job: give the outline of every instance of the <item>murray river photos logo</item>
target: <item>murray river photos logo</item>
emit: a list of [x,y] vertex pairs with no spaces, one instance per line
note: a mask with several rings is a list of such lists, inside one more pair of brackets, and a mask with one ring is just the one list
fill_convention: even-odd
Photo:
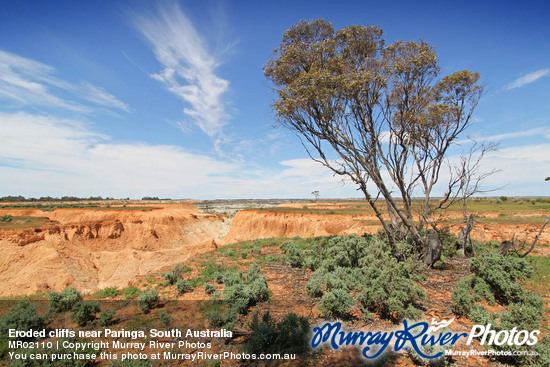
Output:
[[[352,331],[343,329],[341,322],[328,322],[321,326],[314,327],[311,343],[311,347],[315,349],[321,346],[329,346],[336,350],[346,346],[353,346],[362,347],[362,355],[369,359],[375,359],[386,351],[392,345],[395,352],[412,348],[420,357],[428,359],[435,359],[440,357],[445,353],[436,347],[452,347],[462,338],[466,339],[466,345],[470,345],[474,338],[480,338],[480,344],[501,346],[505,344],[518,346],[523,345],[535,345],[538,341],[539,330],[530,331],[513,329],[496,331],[491,328],[491,324],[483,325],[474,325],[469,333],[457,333],[448,330],[437,332],[449,326],[454,320],[454,318],[448,321],[444,320],[438,322],[433,319],[431,325],[424,321],[413,323],[403,319],[403,329],[388,331]],[[425,350],[435,350],[434,354],[427,354]]]

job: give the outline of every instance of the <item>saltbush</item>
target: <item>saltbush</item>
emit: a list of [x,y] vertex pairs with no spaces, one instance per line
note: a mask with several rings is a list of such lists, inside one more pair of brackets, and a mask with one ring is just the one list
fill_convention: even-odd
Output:
[[[518,280],[523,280],[531,276],[533,270],[525,260],[516,257],[499,255],[494,253],[484,257],[472,259],[470,263],[471,275],[464,278],[458,283],[452,297],[454,312],[458,315],[467,317],[476,324],[491,324],[491,328],[496,331],[516,329],[521,330],[542,330],[545,325],[545,319],[543,299],[539,296],[523,289]],[[497,350],[513,351],[513,355],[508,356],[502,355],[495,356],[499,361],[516,365],[542,366],[548,363],[549,351],[549,342],[546,338],[533,346],[518,346],[505,344],[500,346],[494,344],[490,347]],[[497,302],[508,307],[500,313],[489,312],[483,305],[476,303],[484,299],[491,303]],[[538,356],[530,354],[534,351],[538,352]],[[516,353],[522,351],[529,353]]]
[[506,304],[517,301],[522,297],[523,290],[520,284],[515,281],[520,280],[524,280],[530,277],[534,269],[523,259],[511,256],[504,256],[493,253],[489,255],[481,258],[473,258],[470,262],[470,270],[478,277],[484,280],[491,288],[495,298],[501,303]]
[[48,295],[49,302],[48,313],[50,314],[64,312],[71,310],[74,306],[82,302],[82,297],[80,293],[73,287],[67,287],[60,293],[54,292],[50,292]]
[[160,298],[157,291],[153,289],[150,290],[142,293],[141,293],[138,298],[138,305],[140,308],[142,312],[146,314],[150,312],[150,310],[158,306],[159,302],[160,302]]
[[249,325],[251,332],[246,341],[245,348],[250,354],[275,353],[288,353],[299,354],[307,351],[308,347],[307,343],[310,326],[307,318],[299,317],[292,312],[286,315],[284,319],[278,323],[273,320],[268,312],[263,314],[260,322],[257,312],[253,317],[252,321]]
[[[12,329],[24,331],[31,330],[42,330],[47,328],[48,318],[37,313],[37,305],[26,301],[24,301],[19,303],[7,313],[0,317],[0,339],[8,335],[8,330]],[[35,338],[30,338],[22,337],[17,339],[20,340],[29,341]]]
[[73,307],[72,312],[72,319],[76,322],[81,326],[85,326],[88,322],[92,322],[96,319],[95,314],[97,314],[100,310],[99,302],[95,301],[83,301],[78,303]]
[[178,264],[174,269],[164,274],[163,277],[166,281],[168,285],[174,285],[180,279],[184,272],[184,268],[182,265]]
[[[355,235],[345,237],[337,236],[325,239],[315,250],[309,249],[303,252],[301,258],[308,250],[311,257],[316,254],[314,262],[302,261],[302,266],[312,266],[314,271],[306,288],[309,295],[313,297],[323,297],[319,309],[328,317],[343,317],[356,300],[351,294],[357,295],[366,317],[372,312],[377,312],[381,317],[392,318],[417,317],[421,313],[417,307],[425,297],[423,289],[415,283],[424,280],[420,266],[406,261],[398,261],[392,253],[390,247],[378,236],[366,235],[362,237]],[[285,243],[282,247],[296,259],[301,256],[292,252],[298,247]],[[345,298],[345,303],[339,308],[334,299],[335,292]]]
[[189,281],[185,279],[178,279],[176,283],[176,292],[177,290],[178,294],[182,294],[190,290],[191,289],[191,285]]
[[348,291],[338,288],[331,291],[326,292],[323,296],[321,300],[321,304],[319,305],[319,309],[323,314],[326,317],[330,319],[341,318],[348,318],[348,313],[353,305],[355,304],[355,299]]
[[115,324],[114,315],[115,317],[115,311],[112,309],[106,309],[101,312],[99,317],[96,321],[100,324],[99,325],[107,327],[107,326],[111,326]]

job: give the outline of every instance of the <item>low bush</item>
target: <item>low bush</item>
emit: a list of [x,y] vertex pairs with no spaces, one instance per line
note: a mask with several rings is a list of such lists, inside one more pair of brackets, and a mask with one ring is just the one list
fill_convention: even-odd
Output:
[[[37,305],[26,301],[24,301],[19,303],[8,312],[0,317],[0,340],[7,337],[9,329],[22,330],[20,331],[35,330],[42,330],[46,328],[48,324],[48,317],[38,314],[37,309]],[[35,340],[33,338],[20,337],[16,340],[28,341]],[[2,340],[0,343],[5,343]]]
[[101,299],[104,298],[113,298],[117,297],[120,293],[120,290],[116,287],[110,287],[97,291],[94,295],[94,296]]
[[[541,297],[525,290],[517,281],[525,279],[532,275],[533,270],[524,259],[511,256],[504,256],[492,253],[486,256],[472,259],[470,263],[472,274],[462,279],[457,285],[452,297],[454,311],[457,315],[467,317],[475,323],[480,324],[491,324],[491,328],[497,332],[504,330],[542,330],[545,326],[544,302]],[[544,366],[548,362],[550,342],[545,338],[534,346],[518,346],[505,344],[500,346],[495,344],[491,345],[491,349],[511,351],[512,355],[507,356],[501,355],[495,356],[499,361],[516,365]],[[504,311],[497,313],[489,312],[482,304],[476,303],[486,299],[490,303],[496,302],[507,307]],[[536,349],[538,356],[530,355]],[[524,351],[528,353],[517,353]]]
[[84,301],[78,303],[73,307],[72,312],[72,319],[76,322],[81,326],[85,326],[88,322],[92,322],[96,319],[95,315],[100,311],[99,301]]
[[534,269],[523,259],[511,256],[502,256],[492,252],[490,255],[479,258],[473,258],[470,262],[470,269],[475,276],[479,277],[488,284],[491,288],[495,298],[501,303],[506,304],[517,301],[522,297],[523,289],[517,280],[524,280],[530,277]]
[[82,297],[80,293],[73,287],[66,287],[61,293],[55,292],[49,292],[48,297],[49,301],[48,314],[52,314],[69,311],[76,305],[82,302]]
[[174,285],[180,279],[184,272],[184,268],[182,265],[178,264],[174,269],[164,274],[163,277],[166,281],[167,285]]
[[354,297],[346,290],[339,288],[327,292],[322,296],[321,303],[319,306],[319,310],[323,313],[324,316],[330,319],[339,318],[348,318],[348,313],[356,301]]
[[151,309],[153,309],[158,306],[159,302],[160,302],[160,298],[157,291],[153,289],[152,288],[151,290],[141,293],[138,298],[138,305],[140,308],[142,312],[146,314],[150,312]]
[[97,320],[99,324],[99,325],[107,327],[107,326],[111,326],[115,324],[115,318],[114,320],[115,315],[115,311],[112,309],[105,309],[107,310],[103,310]]
[[210,295],[214,293],[216,290],[215,286],[211,284],[207,283],[204,287],[205,292]]
[[263,314],[260,322],[257,312],[253,317],[252,321],[249,325],[251,332],[246,341],[245,348],[250,354],[273,353],[291,353],[298,354],[308,351],[308,346],[307,344],[310,327],[307,318],[299,317],[292,312],[286,315],[284,319],[277,323],[273,320],[268,312]]
[[171,329],[172,328],[172,324],[174,320],[170,315],[163,311],[159,311],[157,314],[158,317],[161,322],[167,329]]
[[[381,317],[394,319],[417,317],[421,313],[417,307],[425,297],[424,290],[416,284],[424,279],[422,269],[413,263],[396,259],[387,243],[378,236],[366,235],[362,237],[354,235],[344,237],[340,236],[318,239],[318,247],[300,252],[298,247],[288,242],[281,245],[287,258],[296,259],[294,263],[315,270],[305,288],[311,297],[323,297],[318,308],[328,317],[343,317],[356,301],[352,294],[358,295],[358,299],[361,303],[365,316],[369,316],[371,312],[377,312]],[[344,303],[337,305],[335,293],[344,298]],[[401,251],[406,252],[409,245],[403,241]]]
[[189,281],[185,279],[179,279],[176,283],[176,292],[177,290],[178,294],[182,294],[189,291],[191,289],[191,285]]
[[141,292],[138,288],[134,286],[131,286],[126,288],[122,291],[124,295],[127,299],[133,299],[139,296]]
[[0,222],[11,222],[12,220],[12,216],[8,214],[6,215],[0,216]]

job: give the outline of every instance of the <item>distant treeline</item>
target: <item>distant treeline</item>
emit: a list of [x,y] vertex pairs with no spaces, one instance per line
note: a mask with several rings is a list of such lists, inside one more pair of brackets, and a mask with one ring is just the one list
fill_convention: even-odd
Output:
[[[0,198],[0,202],[67,202],[90,201],[94,201],[115,200],[114,198],[110,197],[104,198],[100,196],[91,196],[87,198],[81,198],[73,196],[64,196],[60,198],[47,196],[38,198],[26,198],[22,196],[5,196]],[[164,199],[160,199],[157,197],[153,197],[145,196],[140,200],[172,200],[168,198]],[[122,198],[117,200],[130,200],[130,198]]]

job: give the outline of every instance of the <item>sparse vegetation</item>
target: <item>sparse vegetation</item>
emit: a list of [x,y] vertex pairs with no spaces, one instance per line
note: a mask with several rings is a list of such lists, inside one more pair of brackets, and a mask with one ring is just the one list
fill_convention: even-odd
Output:
[[[471,275],[461,280],[455,289],[452,298],[454,311],[457,315],[467,317],[476,323],[485,324],[491,324],[494,331],[517,329],[518,330],[542,330],[545,326],[544,302],[540,296],[525,290],[518,281],[525,280],[532,275],[533,269],[526,260],[512,256],[504,256],[492,253],[489,255],[472,259],[470,263]],[[548,355],[549,340],[545,336],[543,341],[538,343],[535,348],[539,353],[539,357],[528,355],[499,356],[498,359],[505,362],[521,365],[543,366]],[[503,306],[507,306],[503,312],[495,313],[489,311],[479,302],[485,300],[490,304],[498,303]],[[490,347],[500,350],[528,350],[527,346],[513,346],[506,344],[501,346],[495,345]]]
[[73,287],[66,287],[61,293],[55,292],[51,292],[48,294],[49,304],[48,313],[52,314],[69,311],[73,309],[77,305],[82,302],[82,297],[80,293]]
[[144,292],[139,295],[137,301],[138,305],[142,312],[146,314],[150,312],[150,310],[158,306],[160,299],[158,293],[155,289],[151,289]]
[[256,312],[254,315],[252,321],[249,325],[251,333],[247,338],[245,347],[248,352],[252,354],[269,353],[292,353],[299,354],[307,351],[307,340],[310,329],[309,321],[303,317],[299,317],[295,314],[291,312],[286,315],[283,320],[277,323],[273,320],[268,311],[262,315],[261,322]]
[[[390,246],[378,237],[369,235],[362,237],[358,236],[336,237],[320,239],[317,248],[301,250],[294,243],[286,242],[280,246],[285,252],[285,261],[291,265],[315,269],[306,288],[311,297],[322,297],[319,308],[327,318],[346,318],[349,310],[359,301],[366,316],[375,311],[383,318],[407,318],[416,317],[420,314],[417,306],[425,297],[423,289],[414,283],[423,279],[421,269],[412,262],[398,260],[392,255]],[[357,294],[357,300],[352,294]]]

